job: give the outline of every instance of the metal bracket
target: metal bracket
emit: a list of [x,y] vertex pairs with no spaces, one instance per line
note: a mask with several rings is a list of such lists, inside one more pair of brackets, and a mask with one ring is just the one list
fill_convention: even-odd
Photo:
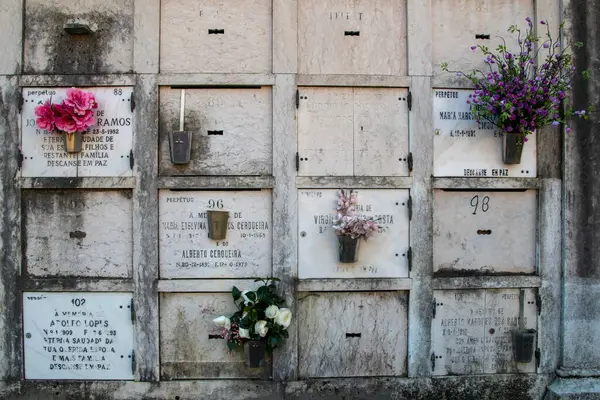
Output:
[[135,374],[136,365],[135,350],[132,350],[131,357],[131,366],[132,374]]
[[408,213],[409,221],[413,220],[412,219],[412,196],[409,195],[409,197],[407,203]]
[[412,152],[409,152],[407,156],[407,164],[409,172],[412,172],[413,170],[413,156]]
[[17,163],[18,169],[21,169],[22,167],[23,161],[24,159],[22,151],[19,148],[17,158]]
[[436,311],[437,305],[435,297],[433,300],[432,307],[432,319],[435,319],[436,317]]
[[24,102],[24,97],[21,90],[18,93],[18,109],[19,113],[21,113],[23,108]]
[[296,152],[296,157],[295,161],[296,169],[297,173],[299,171],[300,161],[300,157],[298,152]]
[[136,104],[133,90],[130,97],[130,110],[133,112],[135,108]]
[[538,315],[541,315],[542,305],[542,301],[541,297],[539,293],[537,293],[535,297],[536,305],[538,313]]
[[409,272],[413,271],[412,270],[412,247],[409,247],[406,254],[407,255],[408,267]]
[[536,367],[536,371],[539,368],[541,360],[541,351],[539,347],[537,349],[536,347],[535,353]]
[[133,325],[134,322],[135,324],[135,317],[134,302],[132,297],[130,304],[130,317]]
[[409,111],[413,110],[412,109],[412,93],[413,92],[409,91],[407,97],[407,103]]
[[296,92],[295,103],[296,101],[296,107],[298,110],[300,103],[300,94],[298,89]]
[[435,369],[435,363],[436,357],[434,351],[431,355],[430,359],[431,361],[432,369],[432,373]]
[[130,150],[129,161],[130,165],[130,169],[133,169],[134,165],[134,157],[133,150]]

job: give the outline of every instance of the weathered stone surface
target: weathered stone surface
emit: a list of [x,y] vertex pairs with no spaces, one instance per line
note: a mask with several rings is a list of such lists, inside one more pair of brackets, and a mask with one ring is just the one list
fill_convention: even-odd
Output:
[[190,73],[194,72],[213,73],[255,73],[270,72],[272,68],[272,1],[268,0],[206,1],[184,0],[162,0],[161,5],[160,55],[160,71],[170,73]]
[[[507,30],[510,25],[518,24],[524,32],[527,26],[525,18],[534,16],[534,2],[530,0],[502,0],[498,1],[486,0],[463,0],[453,3],[442,0],[433,0],[432,5],[433,45],[433,56],[434,70],[438,75],[441,71],[440,65],[443,61],[448,63],[451,70],[462,71],[469,71],[473,69],[487,70],[480,51],[473,52],[469,47],[480,44],[494,50],[502,42],[498,37],[507,37]],[[516,46],[514,40],[507,40],[507,46],[513,52]],[[475,35],[489,35],[489,39],[478,39]]]
[[360,0],[349,2],[341,0],[298,0],[298,69],[301,74],[363,74],[386,75],[405,75],[407,70],[406,53],[406,2],[397,0],[379,0],[375,2]]
[[[162,293],[160,302],[161,378],[167,380],[207,378],[224,378],[259,377],[268,372],[268,367],[256,369],[246,368],[243,353],[237,352],[228,352],[226,341],[221,336],[221,330],[212,323],[213,318],[223,315],[230,315],[237,310],[230,293],[188,293],[184,294],[176,293]],[[248,288],[239,288],[243,290]]]
[[407,336],[407,292],[336,293],[306,293],[299,300],[298,311],[299,329],[299,376],[303,378],[326,377],[374,376],[406,375]]
[[168,133],[180,130],[180,114],[181,90],[162,87],[160,93],[160,173],[164,175],[270,175],[272,170],[272,97],[271,88],[267,87],[238,89],[186,89],[184,130],[192,132],[191,162],[186,165],[175,165],[171,163]]
[[51,190],[39,192],[34,190],[25,190],[23,194],[24,267],[28,274],[36,276],[123,277],[132,277],[132,210],[131,191],[61,191]]
[[434,190],[434,229],[433,233],[434,259],[434,273],[438,275],[456,276],[474,274],[492,274],[513,273],[530,274],[536,272],[537,193],[533,190],[521,191],[458,191]]
[[[133,63],[133,0],[104,0],[100,1],[88,0],[71,1],[65,0],[28,0],[25,4],[24,55],[24,73],[85,74],[99,74],[131,72]],[[63,28],[69,24],[83,24],[88,26],[92,33],[88,35],[69,35]]]

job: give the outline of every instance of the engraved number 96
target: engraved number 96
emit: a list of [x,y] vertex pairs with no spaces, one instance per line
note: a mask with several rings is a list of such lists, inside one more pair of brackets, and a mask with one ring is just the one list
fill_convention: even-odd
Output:
[[212,199],[208,201],[208,205],[210,209],[211,208],[223,209],[224,205],[223,204],[223,199],[215,200]]

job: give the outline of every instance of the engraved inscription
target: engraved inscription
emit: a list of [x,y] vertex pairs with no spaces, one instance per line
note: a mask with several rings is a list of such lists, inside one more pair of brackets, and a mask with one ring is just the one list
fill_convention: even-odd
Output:
[[[271,255],[271,218],[270,191],[248,191],[226,192],[204,191],[181,192],[161,191],[159,197],[160,201],[159,212],[160,259],[161,275],[168,277],[245,277],[269,274]],[[208,236],[208,210],[229,211],[226,236],[225,240],[211,240]]]
[[52,293],[30,292],[23,295],[24,309],[25,355],[25,375],[27,379],[133,379],[131,369],[133,345],[133,331],[131,317],[131,295],[123,293]]

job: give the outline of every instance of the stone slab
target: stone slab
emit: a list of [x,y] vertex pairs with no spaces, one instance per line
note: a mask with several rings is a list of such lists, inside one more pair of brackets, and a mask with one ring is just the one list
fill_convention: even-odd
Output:
[[239,89],[208,88],[202,89],[185,89],[185,104],[184,131],[192,131],[191,159],[189,164],[175,165],[171,163],[168,133],[180,130],[181,89],[173,89],[166,87],[160,87],[160,175],[270,175],[272,171],[272,114],[272,91],[270,87],[262,87]]
[[218,0],[163,0],[161,4],[160,55],[160,71],[168,73],[264,73],[272,71],[272,0],[236,0],[232,1]]
[[298,72],[302,74],[362,74],[385,75],[406,75],[407,68],[406,53],[406,2],[399,0],[379,0],[375,1],[357,0],[349,2],[342,0],[299,0],[298,5]]
[[409,176],[407,160],[408,150],[408,131],[409,115],[407,103],[408,90],[401,88],[354,88],[300,87],[300,104],[298,112],[298,130],[299,176]]
[[[517,363],[513,356],[512,331],[519,327],[520,289],[491,289],[487,290],[434,290],[435,315],[432,321],[432,375],[461,375],[507,373],[535,373],[535,356],[530,363]],[[525,329],[537,329],[537,311],[534,289],[522,289],[524,296],[523,320]]]
[[80,380],[133,380],[133,346],[132,295],[128,293],[103,293],[81,292],[75,293],[23,292],[23,319],[25,362],[25,379]]
[[[134,30],[133,11],[134,0],[26,0],[25,5],[24,48],[24,73],[59,74],[102,74],[131,72],[133,65],[133,34]],[[78,24],[87,25],[92,32],[88,35],[70,35],[63,28],[70,24]]]
[[399,376],[406,374],[407,340],[407,292],[333,293],[322,292],[303,294],[298,301],[298,316],[300,327],[299,334],[299,374],[300,378],[371,376]]
[[[272,227],[271,194],[270,190],[226,191],[178,191],[160,190],[159,195],[159,258],[161,278],[237,278],[263,276],[270,276],[272,271]],[[207,210],[229,211],[228,227],[225,240],[212,240],[208,238]]]
[[94,87],[81,89],[94,93],[99,108],[95,111],[96,125],[90,127],[88,131],[82,135],[82,151],[78,153],[66,153],[64,145],[63,134],[49,132],[36,127],[35,108],[50,98],[53,104],[62,102],[66,96],[66,88],[23,88],[24,103],[21,118],[22,126],[21,149],[23,156],[21,177],[86,177],[133,176],[130,160],[130,154],[133,144],[133,114],[131,106],[132,87]]
[[[228,352],[226,341],[222,338],[220,329],[213,324],[212,319],[222,315],[230,315],[237,311],[230,293],[162,293],[160,304],[160,337],[161,379],[166,380],[208,378],[240,378],[259,377],[263,372],[263,368],[251,369],[246,367],[243,354],[239,352]],[[238,288],[242,290],[247,288]]]
[[433,190],[433,206],[433,249],[434,273],[455,276],[481,274],[494,274],[509,273],[532,274],[536,272],[537,216],[538,212],[537,191],[533,190],[498,191],[471,191]]
[[298,275],[300,279],[321,278],[391,278],[408,277],[408,263],[407,252],[409,245],[409,231],[408,190],[366,189],[354,190],[358,195],[357,209],[359,213],[380,219],[381,231],[366,241],[362,240],[359,245],[359,257],[356,263],[345,264],[338,261],[338,238],[332,227],[336,204],[338,189],[301,189],[298,193],[298,212],[299,246]]
[[132,251],[133,243],[131,190],[92,190],[88,191],[70,190],[24,190],[22,195],[23,215],[24,267],[28,274],[34,276],[112,277],[126,278],[132,276]]
[[528,140],[524,145],[520,164],[504,164],[502,160],[502,133],[492,123],[485,121],[475,122],[470,106],[467,102],[472,90],[448,89],[433,89],[434,137],[434,176],[473,177],[536,177],[536,134],[528,135]]

